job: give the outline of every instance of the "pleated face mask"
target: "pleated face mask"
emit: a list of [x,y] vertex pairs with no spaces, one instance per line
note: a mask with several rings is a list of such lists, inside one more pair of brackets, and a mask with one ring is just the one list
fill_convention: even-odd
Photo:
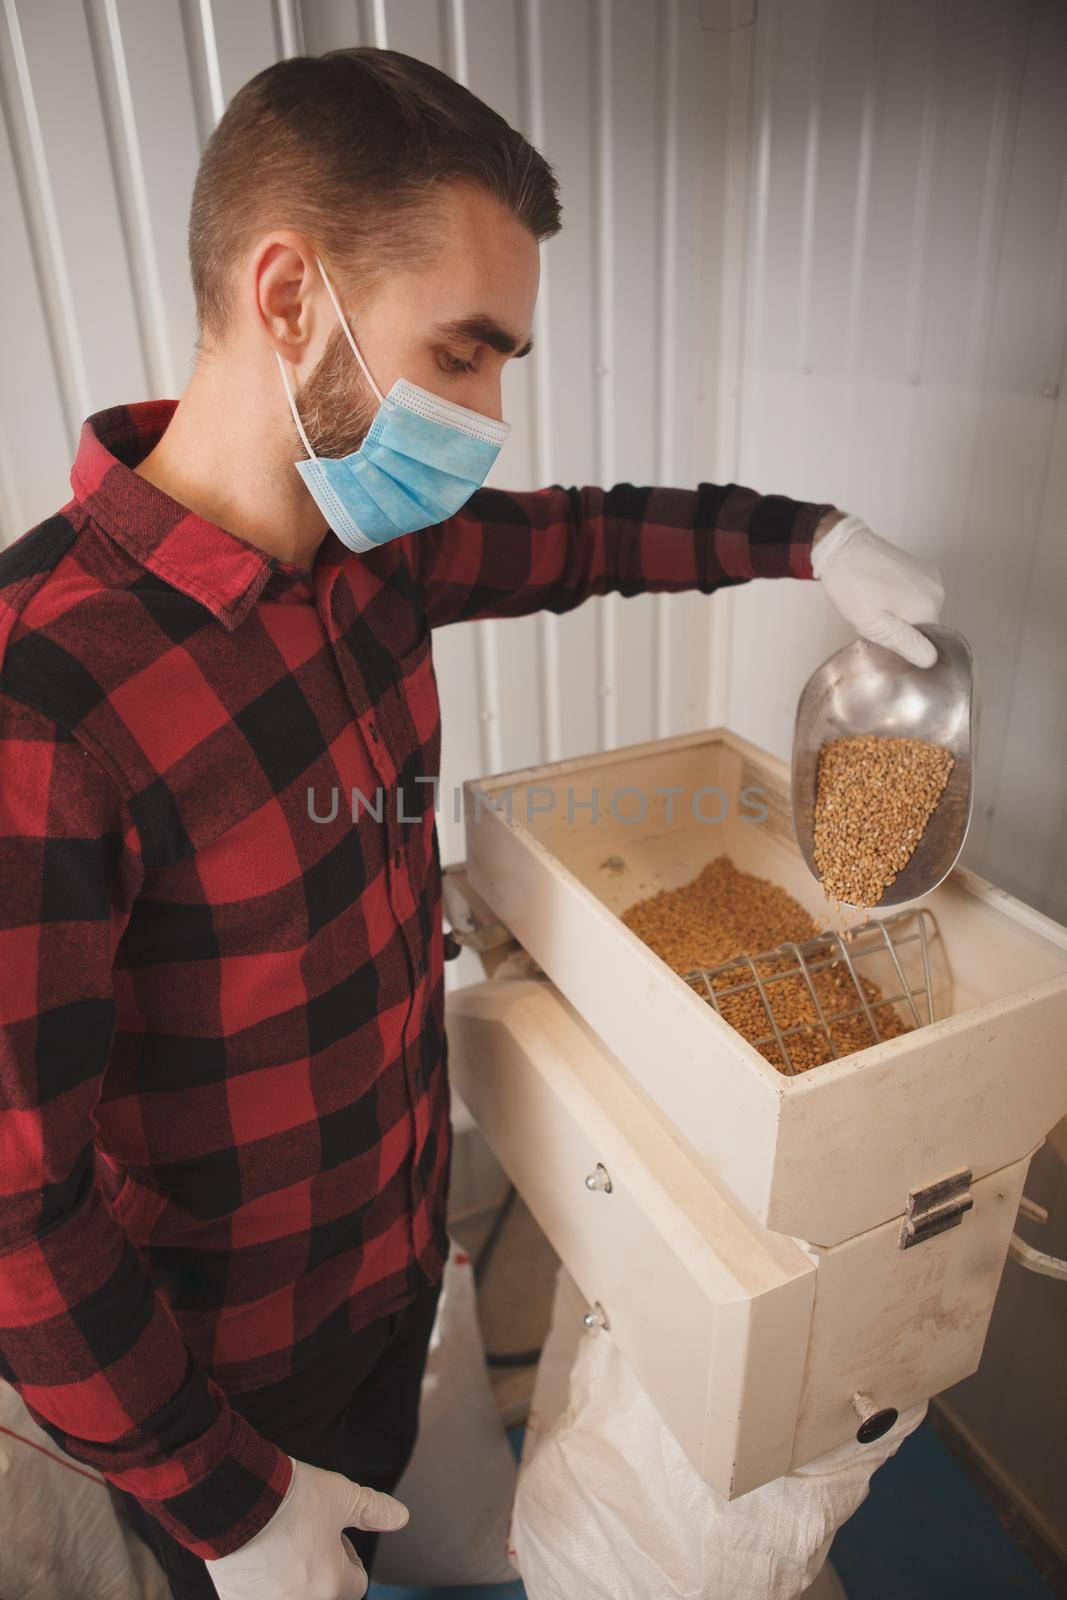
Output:
[[392,539],[440,523],[456,513],[484,481],[511,427],[443,398],[401,378],[382,396],[361,354],[321,261],[314,258],[357,361],[378,401],[377,412],[358,450],[341,458],[319,458],[312,448],[300,418],[284,360],[275,351],[293,418],[309,458],[295,465],[326,522],[352,551],[365,552]]

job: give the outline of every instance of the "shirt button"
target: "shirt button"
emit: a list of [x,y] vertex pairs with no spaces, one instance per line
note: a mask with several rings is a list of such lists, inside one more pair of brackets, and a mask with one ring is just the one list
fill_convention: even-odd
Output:
[[379,737],[377,729],[374,723],[368,723],[368,730],[374,742],[379,742]]

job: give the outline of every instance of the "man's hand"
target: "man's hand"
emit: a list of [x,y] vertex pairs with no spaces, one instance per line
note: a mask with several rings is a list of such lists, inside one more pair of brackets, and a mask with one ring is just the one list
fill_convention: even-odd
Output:
[[408,1509],[390,1495],[357,1484],[337,1472],[325,1471],[292,1458],[294,1471],[286,1494],[274,1515],[252,1539],[232,1553],[205,1563],[221,1600],[307,1600],[362,1600],[368,1589],[368,1576],[350,1540],[341,1532],[345,1527],[396,1532],[408,1522]]
[[811,552],[812,570],[836,608],[861,636],[896,652],[918,667],[931,667],[937,658],[936,647],[911,624],[937,621],[944,601],[944,588],[937,566],[912,556],[874,534],[859,517],[846,516],[815,536]]

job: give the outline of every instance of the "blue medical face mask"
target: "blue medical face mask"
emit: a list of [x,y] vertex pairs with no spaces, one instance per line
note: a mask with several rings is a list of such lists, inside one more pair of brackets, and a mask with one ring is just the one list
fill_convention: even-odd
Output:
[[383,397],[366,365],[320,259],[314,257],[353,352],[379,404],[367,434],[356,451],[340,458],[317,458],[300,419],[284,360],[276,353],[292,415],[309,459],[296,462],[297,470],[330,527],[349,548],[363,553],[392,539],[440,523],[456,513],[484,481],[511,427],[464,407],[400,378]]

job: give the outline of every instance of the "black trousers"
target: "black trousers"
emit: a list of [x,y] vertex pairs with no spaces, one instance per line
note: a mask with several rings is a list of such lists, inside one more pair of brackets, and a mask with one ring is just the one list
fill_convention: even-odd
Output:
[[[345,1474],[355,1482],[391,1493],[410,1460],[417,1437],[421,1383],[441,1285],[439,1281],[399,1312],[376,1321],[298,1373],[272,1385],[229,1397],[231,1405],[265,1436],[296,1459]],[[128,1494],[111,1488],[129,1519],[157,1554],[175,1600],[217,1600],[217,1592],[203,1560],[178,1543]],[[379,1535],[348,1527],[347,1533],[370,1574]]]

